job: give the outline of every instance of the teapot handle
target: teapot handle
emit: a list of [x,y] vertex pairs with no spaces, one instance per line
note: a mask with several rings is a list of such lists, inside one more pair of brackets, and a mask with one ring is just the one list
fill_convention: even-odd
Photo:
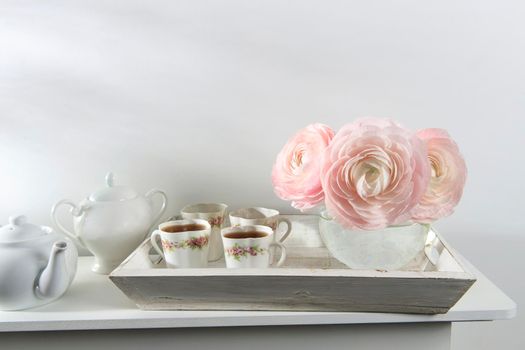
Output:
[[54,205],[51,210],[51,217],[52,221],[59,229],[61,231],[67,236],[80,243],[84,248],[85,245],[82,239],[75,233],[70,231],[63,226],[60,222],[57,217],[57,209],[62,205],[66,205],[71,207],[69,211],[73,216],[77,216],[81,214],[81,208],[77,207],[72,201],[68,200],[61,200]]
[[151,227],[153,227],[163,214],[165,211],[167,207],[167,201],[168,203],[167,195],[162,191],[158,189],[152,189],[145,194],[145,196],[149,201],[155,194],[159,194],[162,197],[163,201],[160,209],[152,221]]

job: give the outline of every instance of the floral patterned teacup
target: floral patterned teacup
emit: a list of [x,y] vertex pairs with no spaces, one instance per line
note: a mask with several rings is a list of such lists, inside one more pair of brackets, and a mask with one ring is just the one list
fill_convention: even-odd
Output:
[[[290,233],[292,228],[292,224],[288,219],[281,217],[278,210],[260,207],[252,207],[250,208],[244,208],[233,211],[229,214],[231,226],[261,225],[264,225],[270,227],[274,230],[274,239],[282,243],[283,243]],[[278,234],[277,230],[281,223],[286,223],[287,229],[282,234]]]
[[223,250],[221,238],[221,229],[226,211],[227,205],[220,203],[199,203],[201,204],[186,205],[181,211],[181,215],[183,219],[202,219],[207,221],[211,225],[210,244],[208,259],[208,261],[215,261],[220,259],[223,255]]
[[[227,268],[266,268],[271,265],[277,267],[281,266],[284,262],[286,258],[286,250],[283,244],[279,242],[274,242],[273,238],[274,232],[270,227],[262,225],[253,225],[249,226],[235,226],[222,229],[222,239],[224,247],[224,254]],[[272,263],[275,250],[270,248],[280,248],[280,257],[276,263]]]
[[[158,230],[154,231],[150,238],[153,248],[165,259],[167,267],[184,268],[201,268],[207,266],[209,245],[211,226],[206,220],[196,219],[192,220],[180,220],[170,221],[160,224]],[[158,244],[157,239],[160,237],[162,249]]]

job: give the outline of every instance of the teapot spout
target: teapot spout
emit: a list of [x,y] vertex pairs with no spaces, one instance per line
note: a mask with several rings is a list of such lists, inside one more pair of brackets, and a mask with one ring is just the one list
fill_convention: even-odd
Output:
[[58,297],[65,292],[69,284],[69,273],[67,269],[66,256],[67,243],[64,241],[58,241],[52,247],[47,266],[45,268],[38,279],[36,287],[36,291],[37,296],[43,299],[50,299]]

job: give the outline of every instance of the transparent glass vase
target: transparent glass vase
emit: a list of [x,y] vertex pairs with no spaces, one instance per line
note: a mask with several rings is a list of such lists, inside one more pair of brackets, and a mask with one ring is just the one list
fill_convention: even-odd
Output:
[[401,270],[424,252],[426,240],[430,229],[430,225],[411,223],[405,225],[391,226],[384,229],[367,231],[363,230],[349,230],[344,228],[328,215],[326,211],[322,211],[319,223],[319,229],[321,237],[327,248],[336,259],[353,269],[380,270]]

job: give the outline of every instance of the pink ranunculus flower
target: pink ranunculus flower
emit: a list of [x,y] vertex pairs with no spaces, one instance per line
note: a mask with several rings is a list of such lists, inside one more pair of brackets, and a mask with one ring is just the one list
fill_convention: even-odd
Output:
[[430,171],[425,144],[413,133],[388,119],[364,118],[344,126],[336,135],[324,153],[321,170],[321,178],[325,196],[325,202],[328,212],[345,228],[370,230],[383,228],[390,225],[402,223],[410,219],[411,209],[418,203],[426,189],[430,176]]
[[272,171],[272,180],[275,192],[277,196],[284,200],[290,200],[293,207],[303,210],[311,208],[323,201],[324,195],[320,178],[321,155],[334,137],[334,131],[329,127],[323,124],[316,123],[303,128],[290,139],[278,155]]
[[455,207],[461,199],[467,175],[467,170],[465,162],[459,151],[457,144],[453,141],[445,130],[441,129],[425,129],[418,132],[416,135],[426,143],[428,151],[428,159],[431,169],[431,176],[429,184],[426,191],[416,207],[412,210],[412,219],[417,222],[425,223],[429,223],[438,219],[452,214]]

